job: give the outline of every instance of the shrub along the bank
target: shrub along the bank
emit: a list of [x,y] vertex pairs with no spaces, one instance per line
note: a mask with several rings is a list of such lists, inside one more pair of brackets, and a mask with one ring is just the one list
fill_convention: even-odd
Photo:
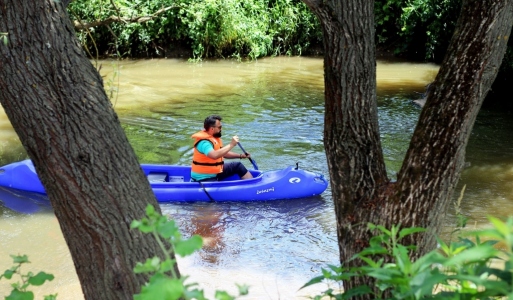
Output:
[[[249,0],[245,1],[227,0],[155,0],[151,1],[133,0],[117,1],[89,0],[76,0],[71,2],[68,8],[72,21],[85,23],[118,19],[117,21],[91,27],[87,30],[77,30],[77,34],[90,56],[96,58],[109,56],[138,58],[149,57],[179,57],[197,60],[214,57],[255,59],[260,57],[282,55],[322,55],[322,35],[320,23],[301,0]],[[462,0],[375,0],[376,44],[379,52],[387,52],[407,59],[440,63],[444,56],[455,26]],[[510,93],[507,89],[513,79],[513,46],[510,40],[509,47],[496,82],[492,88],[491,98],[503,99],[492,94]]]
[[[248,57],[254,59],[259,57],[284,54],[301,55],[317,44],[321,44],[321,32],[317,20],[302,1],[286,0],[275,1],[261,0],[238,1],[234,0],[213,0],[209,1],[197,0],[165,0],[143,1],[138,0],[116,1],[116,8],[107,1],[96,0],[77,0],[70,3],[69,10],[73,21],[90,22],[94,20],[107,20],[111,15],[123,20],[123,21],[95,27],[88,31],[78,31],[78,35],[91,54],[100,56],[109,55],[136,57],[168,56],[177,48],[191,49],[190,58],[198,59],[210,57]],[[166,10],[150,20],[142,22],[134,17],[145,16],[150,17],[160,10]]]
[[[317,19],[301,0],[250,0],[246,1],[226,0],[157,0],[151,1],[131,0],[110,2],[101,0],[76,0],[71,2],[68,8],[73,22],[89,23],[114,17],[121,20],[93,27],[88,30],[77,30],[78,35],[93,56],[118,55],[124,57],[163,57],[168,56],[178,49],[185,49],[189,58],[199,59],[210,57],[248,57],[253,59],[264,56],[281,55],[297,55],[317,53],[322,50],[322,34],[320,25]],[[441,63],[454,29],[461,6],[461,0],[375,0],[376,43],[379,50],[410,59]],[[507,65],[512,66],[513,61],[509,60]]]
[[405,57],[409,59],[426,61],[440,63],[444,56],[454,30],[461,6],[461,0],[383,0],[375,0],[375,15],[377,44],[382,49],[391,52],[396,55]]

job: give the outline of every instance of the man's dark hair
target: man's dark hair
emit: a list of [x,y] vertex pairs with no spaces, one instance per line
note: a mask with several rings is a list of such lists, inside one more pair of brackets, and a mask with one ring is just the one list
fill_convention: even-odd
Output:
[[204,126],[205,130],[207,130],[211,127],[215,126],[217,120],[221,121],[222,119],[222,117],[218,115],[209,115],[204,121]]

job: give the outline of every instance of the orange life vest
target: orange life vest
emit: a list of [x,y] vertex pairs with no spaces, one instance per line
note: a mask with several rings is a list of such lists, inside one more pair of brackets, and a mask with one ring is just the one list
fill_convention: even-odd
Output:
[[223,157],[216,159],[212,159],[198,151],[196,147],[199,142],[203,140],[207,140],[211,142],[213,146],[214,150],[218,150],[222,148],[222,141],[220,138],[216,138],[210,135],[203,130],[192,135],[192,138],[195,139],[193,156],[191,170],[192,172],[206,174],[217,174],[223,172],[223,163],[224,165]]

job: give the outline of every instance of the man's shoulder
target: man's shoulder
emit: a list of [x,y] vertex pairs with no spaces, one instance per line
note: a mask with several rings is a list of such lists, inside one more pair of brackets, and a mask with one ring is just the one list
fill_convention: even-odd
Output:
[[204,140],[200,140],[198,143],[198,146],[202,145],[206,145],[207,144],[212,145],[212,141],[211,141],[208,139],[202,139]]
[[196,147],[200,152],[205,154],[209,152],[210,150],[214,148],[212,142],[208,140],[200,140],[196,146]]

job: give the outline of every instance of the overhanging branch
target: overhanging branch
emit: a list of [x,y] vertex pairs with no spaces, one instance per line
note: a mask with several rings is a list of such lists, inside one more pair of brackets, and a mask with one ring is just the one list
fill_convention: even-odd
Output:
[[98,20],[90,22],[87,22],[75,20],[74,22],[74,26],[76,30],[81,30],[89,28],[107,25],[117,22],[122,22],[127,24],[130,23],[143,23],[155,19],[159,15],[165,12],[174,8],[178,8],[180,6],[172,6],[164,8],[157,11],[153,14],[148,16],[139,16],[128,18],[118,16],[114,16],[114,15],[102,20]]

